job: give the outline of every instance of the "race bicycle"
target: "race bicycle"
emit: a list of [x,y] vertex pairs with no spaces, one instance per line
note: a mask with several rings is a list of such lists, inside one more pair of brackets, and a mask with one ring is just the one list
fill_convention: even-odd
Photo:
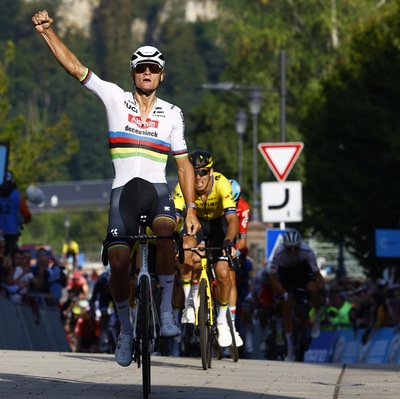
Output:
[[[206,245],[202,245],[197,247],[187,248],[183,250],[195,252],[200,257],[200,273],[198,295],[197,302],[198,306],[195,306],[195,333],[199,336],[200,344],[200,353],[202,361],[202,366],[204,370],[211,368],[212,362],[213,352],[215,352],[217,358],[221,360],[222,354],[222,348],[218,345],[217,336],[218,338],[217,327],[218,303],[218,299],[216,283],[216,277],[211,254],[212,250],[220,250],[220,247],[210,247]],[[234,361],[238,361],[238,350],[236,344],[232,320],[230,316],[230,312],[228,309],[227,314],[228,325],[230,329],[232,338],[232,343],[230,347],[231,356]],[[233,265],[232,257],[228,254],[228,261],[230,265]]]
[[309,313],[311,306],[309,296],[307,290],[303,288],[296,288],[291,293],[294,305],[292,309],[293,331],[293,336],[295,352],[295,360],[300,362],[304,361],[304,354],[308,349],[311,342],[311,327]]
[[184,258],[182,240],[177,230],[171,235],[152,235],[146,234],[146,215],[140,217],[139,231],[138,235],[128,236],[132,239],[138,240],[139,244],[140,266],[135,293],[136,298],[135,313],[133,324],[133,361],[137,363],[138,368],[142,367],[142,372],[143,398],[148,398],[149,393],[151,393],[151,353],[158,351],[161,328],[155,301],[152,294],[152,281],[149,270],[148,255],[148,244],[149,240],[165,239],[174,240],[177,246],[179,262],[183,264]]

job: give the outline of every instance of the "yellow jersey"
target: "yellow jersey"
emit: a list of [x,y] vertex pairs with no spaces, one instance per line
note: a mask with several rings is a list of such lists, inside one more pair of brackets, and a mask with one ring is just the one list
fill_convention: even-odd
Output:
[[[231,213],[236,213],[236,204],[233,198],[230,181],[222,174],[214,171],[212,178],[212,187],[208,194],[205,202],[202,201],[201,195],[195,193],[195,203],[197,206],[197,211],[196,213],[198,218],[204,220],[214,220]],[[181,217],[185,207],[185,203],[181,188],[178,182],[175,188],[173,198],[176,210],[178,216]]]

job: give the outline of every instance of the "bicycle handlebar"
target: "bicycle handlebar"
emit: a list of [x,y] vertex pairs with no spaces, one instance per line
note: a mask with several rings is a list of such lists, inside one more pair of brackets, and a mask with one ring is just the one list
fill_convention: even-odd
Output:
[[[184,248],[184,251],[190,251],[194,252],[199,256],[203,258],[207,256],[204,253],[207,250],[221,250],[221,247],[209,247],[205,246],[207,247],[198,247]],[[237,258],[232,258],[231,254],[226,253],[226,257],[228,258],[228,262],[230,269],[235,270],[236,270],[241,267],[240,266],[240,265]],[[202,254],[200,253],[199,252],[199,251],[203,253]]]
[[184,255],[183,242],[182,238],[178,232],[174,231],[172,235],[149,235],[143,234],[135,235],[131,235],[128,237],[137,240],[142,240],[163,239],[171,239],[175,241],[177,245],[178,249],[178,258],[181,265],[184,261]]

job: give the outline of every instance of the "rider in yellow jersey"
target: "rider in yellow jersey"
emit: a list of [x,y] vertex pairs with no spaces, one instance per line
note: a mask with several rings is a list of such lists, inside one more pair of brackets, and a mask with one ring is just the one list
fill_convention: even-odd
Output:
[[[186,207],[192,207],[197,209],[196,214],[201,225],[200,229],[195,236],[187,236],[185,226],[182,230],[183,242],[185,248],[194,247],[203,242],[206,236],[211,247],[218,247],[222,249],[213,252],[213,256],[217,280],[217,285],[219,300],[219,309],[217,322],[218,334],[218,342],[221,347],[231,346],[232,340],[226,317],[231,285],[229,274],[229,267],[226,255],[226,251],[230,252],[232,256],[236,256],[236,249],[234,243],[239,227],[239,221],[236,211],[236,204],[233,198],[230,183],[226,177],[213,169],[213,159],[207,151],[195,151],[189,154],[189,158],[194,168],[195,174],[195,203],[186,203]],[[200,263],[198,257],[194,252],[186,251],[184,264],[180,266],[185,298],[185,307],[182,317],[182,323],[194,323],[195,319],[194,300],[197,296],[198,281],[200,273]],[[182,217],[185,204],[179,184],[174,190],[174,201],[178,219]]]

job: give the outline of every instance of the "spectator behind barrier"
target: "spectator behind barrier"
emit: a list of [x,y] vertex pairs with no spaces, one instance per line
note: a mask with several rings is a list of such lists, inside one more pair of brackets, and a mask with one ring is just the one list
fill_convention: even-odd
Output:
[[31,213],[24,198],[18,190],[17,185],[12,173],[9,169],[6,173],[4,184],[0,188],[0,209],[7,209],[7,212],[0,212],[0,229],[3,231],[6,244],[5,253],[6,255],[12,252],[16,247],[22,224],[26,224],[30,222],[32,217]]
[[19,289],[10,297],[14,302],[19,303],[23,302],[28,291],[29,286],[33,283],[35,278],[31,270],[30,263],[30,257],[31,256],[27,257],[25,252],[18,249],[13,252],[13,259],[14,273],[13,277],[15,286]]
[[52,279],[50,268],[50,255],[47,251],[43,249],[39,249],[37,253],[37,261],[35,265],[31,267],[32,272],[35,277],[35,279],[30,287],[29,292],[31,295],[35,296],[39,304],[57,305],[58,303],[55,297],[51,292],[51,277]]
[[346,293],[342,291],[335,290],[331,293],[330,300],[331,305],[327,309],[327,318],[330,325],[332,329],[348,329],[353,327],[353,323],[351,319],[351,311],[353,307],[352,303],[348,301]]

